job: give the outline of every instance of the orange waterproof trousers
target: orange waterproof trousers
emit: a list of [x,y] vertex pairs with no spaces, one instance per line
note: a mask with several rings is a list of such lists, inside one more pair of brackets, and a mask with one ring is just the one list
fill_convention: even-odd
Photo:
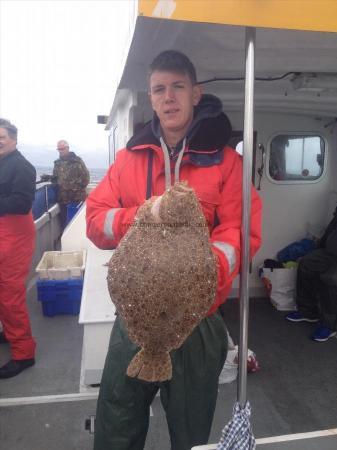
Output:
[[26,215],[7,215],[0,217],[0,321],[3,326],[3,330],[6,337],[10,344],[12,359],[29,359],[34,357],[36,344],[32,336],[30,322],[26,302],[26,288],[25,283],[30,270],[31,262],[35,244],[35,228],[31,212]]

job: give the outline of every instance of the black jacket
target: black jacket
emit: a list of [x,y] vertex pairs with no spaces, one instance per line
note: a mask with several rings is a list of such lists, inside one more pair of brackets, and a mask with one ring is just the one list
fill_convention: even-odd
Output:
[[17,215],[22,214],[28,214],[32,206],[32,203],[34,199],[36,186],[36,170],[22,155],[18,150],[15,150],[0,159],[0,216],[11,214]]
[[[231,136],[232,128],[229,120],[222,110],[222,103],[218,98],[210,94],[203,94],[199,103],[194,109],[194,117],[187,133],[187,142],[189,149],[186,153],[188,161],[194,165],[206,167],[222,163],[223,158],[223,149],[228,143]],[[159,139],[162,133],[157,115],[155,112],[152,121],[144,125],[129,141],[126,146],[129,150],[140,145],[154,144],[160,146]],[[177,144],[177,152],[172,156],[176,159],[181,148],[183,141]],[[212,130],[211,134],[209,130]]]

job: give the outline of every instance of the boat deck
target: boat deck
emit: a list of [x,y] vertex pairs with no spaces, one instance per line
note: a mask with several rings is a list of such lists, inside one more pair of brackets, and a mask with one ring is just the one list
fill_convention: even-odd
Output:
[[[251,423],[260,448],[265,450],[302,449],[337,449],[337,435],[320,436],[311,435],[304,440],[285,440],[277,442],[277,436],[305,433],[336,428],[337,419],[336,388],[337,357],[337,340],[334,338],[325,343],[316,343],[308,339],[314,325],[305,323],[293,324],[284,320],[284,313],[276,311],[265,298],[251,300],[249,346],[256,354],[261,367],[259,372],[248,375],[248,394],[252,407]],[[35,366],[12,379],[0,381],[0,430],[2,450],[90,450],[93,445],[93,437],[84,428],[85,419],[95,413],[97,388],[88,389],[85,393],[80,387],[80,375],[83,327],[76,316],[66,316],[44,317],[33,288],[28,300],[34,334],[38,344]],[[219,396],[209,443],[214,443],[218,441],[222,428],[230,420],[236,396],[236,382],[219,386]],[[169,439],[163,410],[159,398],[155,398],[145,450],[170,450]],[[226,322],[234,341],[238,342],[238,302],[230,299],[224,307]],[[9,358],[8,347],[1,344],[0,365]]]

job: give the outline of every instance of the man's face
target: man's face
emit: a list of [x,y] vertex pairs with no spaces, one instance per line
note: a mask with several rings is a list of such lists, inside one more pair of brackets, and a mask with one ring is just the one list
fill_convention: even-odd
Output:
[[16,149],[17,140],[10,137],[6,128],[0,128],[0,157],[2,157],[10,153]]
[[197,105],[201,96],[201,92],[199,86],[193,86],[191,80],[187,74],[173,72],[155,71],[150,75],[150,91],[149,93],[153,110],[157,113],[164,134],[171,133],[177,133],[180,139],[185,136],[188,128],[193,118],[193,107]]
[[60,157],[65,156],[67,156],[69,153],[69,147],[65,144],[63,142],[59,142],[57,145],[57,149],[59,152]]

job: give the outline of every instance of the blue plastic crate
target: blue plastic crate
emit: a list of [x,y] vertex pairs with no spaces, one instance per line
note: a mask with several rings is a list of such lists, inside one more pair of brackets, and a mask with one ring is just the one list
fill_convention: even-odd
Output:
[[42,306],[43,315],[48,316],[52,316],[64,314],[73,315],[79,315],[83,285],[83,279],[67,279],[65,280],[37,280],[37,286],[38,300],[41,302]]
[[67,211],[66,224],[68,225],[73,218],[77,213],[82,205],[83,202],[78,202],[80,203],[70,203],[66,205],[67,209]]

